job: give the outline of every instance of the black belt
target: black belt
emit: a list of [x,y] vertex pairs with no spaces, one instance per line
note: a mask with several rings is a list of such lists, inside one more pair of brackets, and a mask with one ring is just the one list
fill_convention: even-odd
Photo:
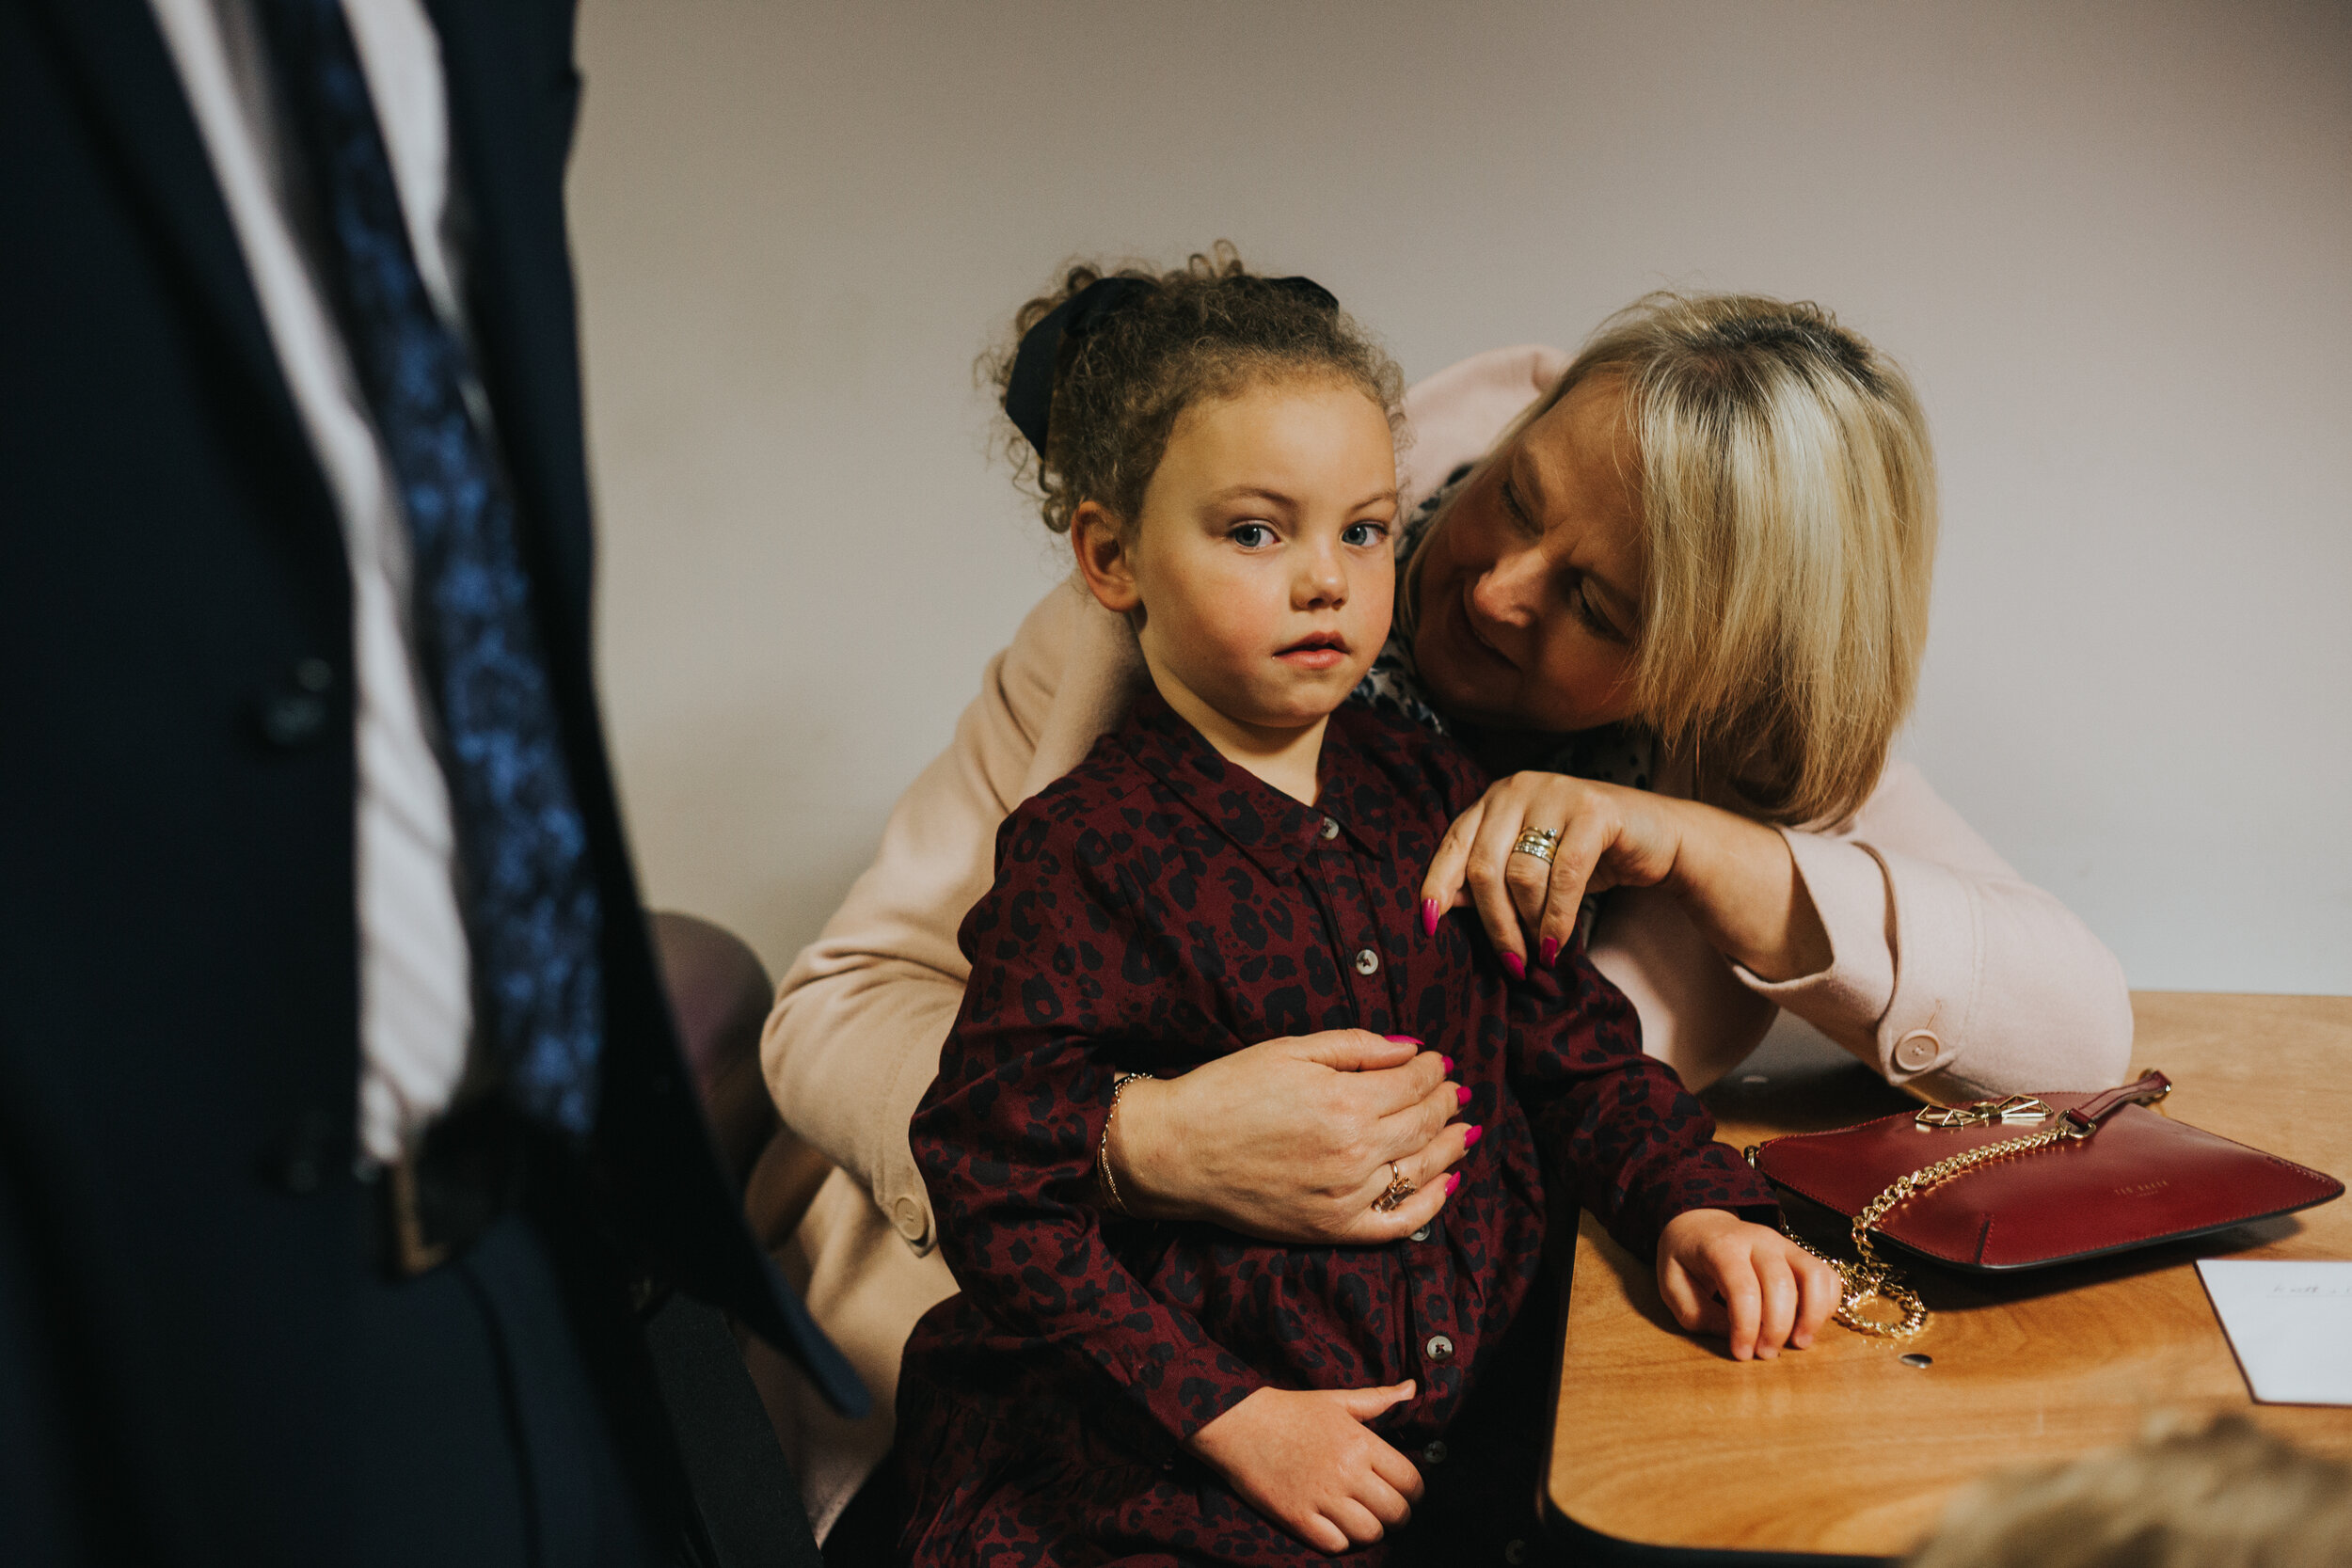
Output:
[[426,1131],[417,1147],[401,1160],[384,1167],[380,1180],[385,1264],[395,1278],[422,1275],[462,1254],[520,1199],[526,1162],[528,1126],[502,1100],[490,1096],[453,1109]]

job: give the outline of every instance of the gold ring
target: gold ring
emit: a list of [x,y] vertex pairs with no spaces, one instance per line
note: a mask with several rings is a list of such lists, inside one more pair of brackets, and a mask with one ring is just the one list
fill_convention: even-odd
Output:
[[1547,863],[1553,860],[1560,834],[1558,831],[1532,828],[1525,828],[1510,852],[1514,854],[1524,854]]
[[1397,1161],[1390,1161],[1388,1164],[1391,1175],[1391,1180],[1386,1190],[1375,1202],[1374,1207],[1377,1212],[1390,1212],[1398,1208],[1419,1189],[1405,1177]]

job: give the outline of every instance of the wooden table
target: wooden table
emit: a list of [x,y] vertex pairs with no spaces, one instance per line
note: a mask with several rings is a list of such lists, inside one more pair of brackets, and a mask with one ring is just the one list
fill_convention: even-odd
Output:
[[[1586,1217],[1576,1249],[1546,1494],[1553,1522],[1649,1545],[1893,1556],[1915,1546],[1957,1488],[1989,1471],[2024,1462],[2061,1460],[2135,1437],[2151,1417],[2241,1413],[2300,1445],[2352,1461],[2352,1409],[2254,1405],[2192,1266],[2196,1257],[2352,1259],[2352,1196],[2290,1217],[2106,1261],[1998,1278],[1915,1268],[1907,1271],[1935,1314],[1925,1334],[1906,1346],[1829,1325],[1810,1350],[1745,1365],[1674,1328],[1646,1265],[1630,1259]],[[2352,998],[2303,998],[2137,992],[2134,1069],[2160,1067],[2178,1085],[2164,1109],[2173,1117],[2340,1177],[2352,1176]],[[1740,1148],[1776,1133],[1834,1128],[1915,1104],[1819,1037],[1811,1049],[1767,1051],[1708,1094],[1724,1141]],[[1906,1351],[1932,1357],[1926,1369],[1902,1363]]]

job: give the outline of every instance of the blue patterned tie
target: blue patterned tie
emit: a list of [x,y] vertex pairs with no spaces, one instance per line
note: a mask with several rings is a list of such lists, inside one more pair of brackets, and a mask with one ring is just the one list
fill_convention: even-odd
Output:
[[340,0],[261,0],[260,8],[316,210],[319,258],[361,388],[371,407],[412,542],[415,622],[440,716],[463,869],[461,888],[475,973],[477,1030],[504,1069],[510,1096],[527,1116],[581,1136],[595,1120],[601,1031],[600,909],[586,857],[586,832],[566,768],[531,584],[520,561],[516,512],[491,448],[466,402],[467,347],[435,310],[415,262],[382,136]]

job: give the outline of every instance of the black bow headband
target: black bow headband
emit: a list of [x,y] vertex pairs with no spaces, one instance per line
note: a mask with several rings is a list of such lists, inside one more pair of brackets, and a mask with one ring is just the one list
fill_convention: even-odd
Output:
[[[1061,344],[1081,337],[1138,294],[1152,292],[1159,286],[1150,280],[1122,277],[1099,278],[1057,307],[1023,335],[1003,403],[1012,422],[1043,461],[1051,399]],[[1327,310],[1339,309],[1335,295],[1303,276],[1263,280]]]

